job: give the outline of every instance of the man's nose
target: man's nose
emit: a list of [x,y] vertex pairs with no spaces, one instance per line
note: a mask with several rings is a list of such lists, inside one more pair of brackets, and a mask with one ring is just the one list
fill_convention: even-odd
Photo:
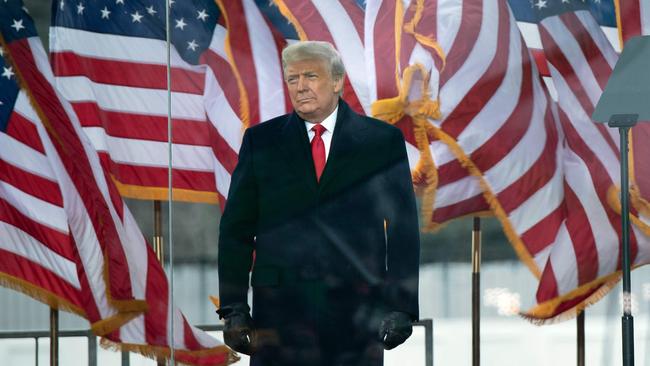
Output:
[[299,91],[303,91],[307,89],[307,86],[306,79],[302,76],[298,78],[298,81],[297,88]]

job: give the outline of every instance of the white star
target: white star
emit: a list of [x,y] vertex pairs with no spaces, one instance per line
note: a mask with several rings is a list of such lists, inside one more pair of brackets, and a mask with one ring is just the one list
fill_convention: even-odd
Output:
[[135,13],[131,14],[133,23],[137,22],[141,23],[141,19],[143,16],[138,13],[140,12],[136,11]]
[[11,66],[9,67],[3,67],[4,71],[3,69],[2,77],[7,77],[5,78],[10,79],[14,74],[14,73]]
[[169,0],[169,5],[170,9],[175,2],[175,0]]
[[124,4],[124,0],[116,0],[116,5],[119,4],[125,5]]
[[20,30],[25,28],[25,26],[23,26],[23,19],[18,20],[14,19],[13,20],[13,25],[11,25],[11,27],[16,29],[16,32],[19,32]]
[[156,9],[155,11],[153,5],[151,6],[146,8],[146,9],[148,13],[148,14],[153,15],[157,13]]
[[547,1],[545,0],[538,0],[538,1],[535,5],[540,11],[543,8],[547,7]]
[[197,19],[204,21],[208,18],[209,15],[207,13],[205,9],[204,9],[199,12],[197,12]]
[[109,14],[110,16],[111,11],[108,10],[106,6],[102,9],[100,10],[102,14],[101,17],[103,19],[109,19]]
[[0,99],[0,106],[4,105],[4,104]]
[[187,49],[191,49],[192,51],[196,51],[196,49],[198,46],[198,45],[195,41],[195,40],[190,41],[192,42],[188,42],[187,41],[188,45]]
[[179,29],[184,30],[184,28],[187,24],[184,22],[184,18],[179,19],[181,20],[174,20],[176,21],[176,25],[175,28],[181,28]]
[[60,2],[60,10],[63,10],[64,8],[64,1],[62,0]]
[[77,14],[83,14],[83,12],[85,8],[82,4],[83,3],[79,3],[77,7]]

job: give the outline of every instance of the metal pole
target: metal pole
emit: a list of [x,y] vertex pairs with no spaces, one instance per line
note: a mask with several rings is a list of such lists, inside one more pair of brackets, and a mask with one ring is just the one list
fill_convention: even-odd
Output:
[[35,365],[38,366],[39,366],[39,338],[37,337],[35,337],[35,353],[36,351],[35,358]]
[[[155,199],[154,204],[154,224],[153,243],[154,251],[156,255],[157,259],[161,265],[164,265],[164,258],[162,226],[161,201]],[[165,366],[165,361],[161,359],[157,359],[157,366]],[[124,362],[124,354],[123,357],[123,365],[125,365]],[[127,355],[128,358],[128,352]]]
[[481,252],[481,222],[479,217],[474,217],[473,221],[472,240],[472,366],[480,366],[480,274]]
[[154,204],[154,223],[153,244],[153,248],[159,263],[163,264],[164,256],[163,238],[162,229],[161,201],[155,199]]
[[89,331],[88,342],[88,365],[91,366],[96,366],[97,364],[97,337]]
[[584,310],[578,314],[577,321],[577,366],[585,366],[585,314]]
[[58,319],[58,310],[54,308],[50,308],[50,366],[58,366],[58,329],[59,322]]
[[128,351],[122,351],[121,356],[121,366],[129,366],[130,364],[130,355]]
[[629,208],[628,204],[629,194],[628,171],[628,135],[630,127],[619,127],[620,138],[621,162],[621,212],[623,243],[622,263],[623,281],[623,307],[624,313],[622,317],[623,366],[634,366],[634,360],[633,318],[631,312],[631,278],[630,274],[631,268],[629,234]]

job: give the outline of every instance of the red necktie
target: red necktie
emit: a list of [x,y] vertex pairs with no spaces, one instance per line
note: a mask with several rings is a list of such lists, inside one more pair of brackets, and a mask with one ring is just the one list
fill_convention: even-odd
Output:
[[324,143],[321,136],[326,130],[321,124],[316,124],[310,129],[316,132],[311,142],[311,147],[314,164],[317,180],[319,181],[325,166],[326,159],[325,158],[325,148]]

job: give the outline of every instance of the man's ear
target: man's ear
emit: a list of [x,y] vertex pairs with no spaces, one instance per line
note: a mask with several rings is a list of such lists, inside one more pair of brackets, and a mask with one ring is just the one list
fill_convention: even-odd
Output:
[[343,88],[345,75],[343,76],[338,79],[339,80],[334,80],[334,93],[336,94],[340,94]]

